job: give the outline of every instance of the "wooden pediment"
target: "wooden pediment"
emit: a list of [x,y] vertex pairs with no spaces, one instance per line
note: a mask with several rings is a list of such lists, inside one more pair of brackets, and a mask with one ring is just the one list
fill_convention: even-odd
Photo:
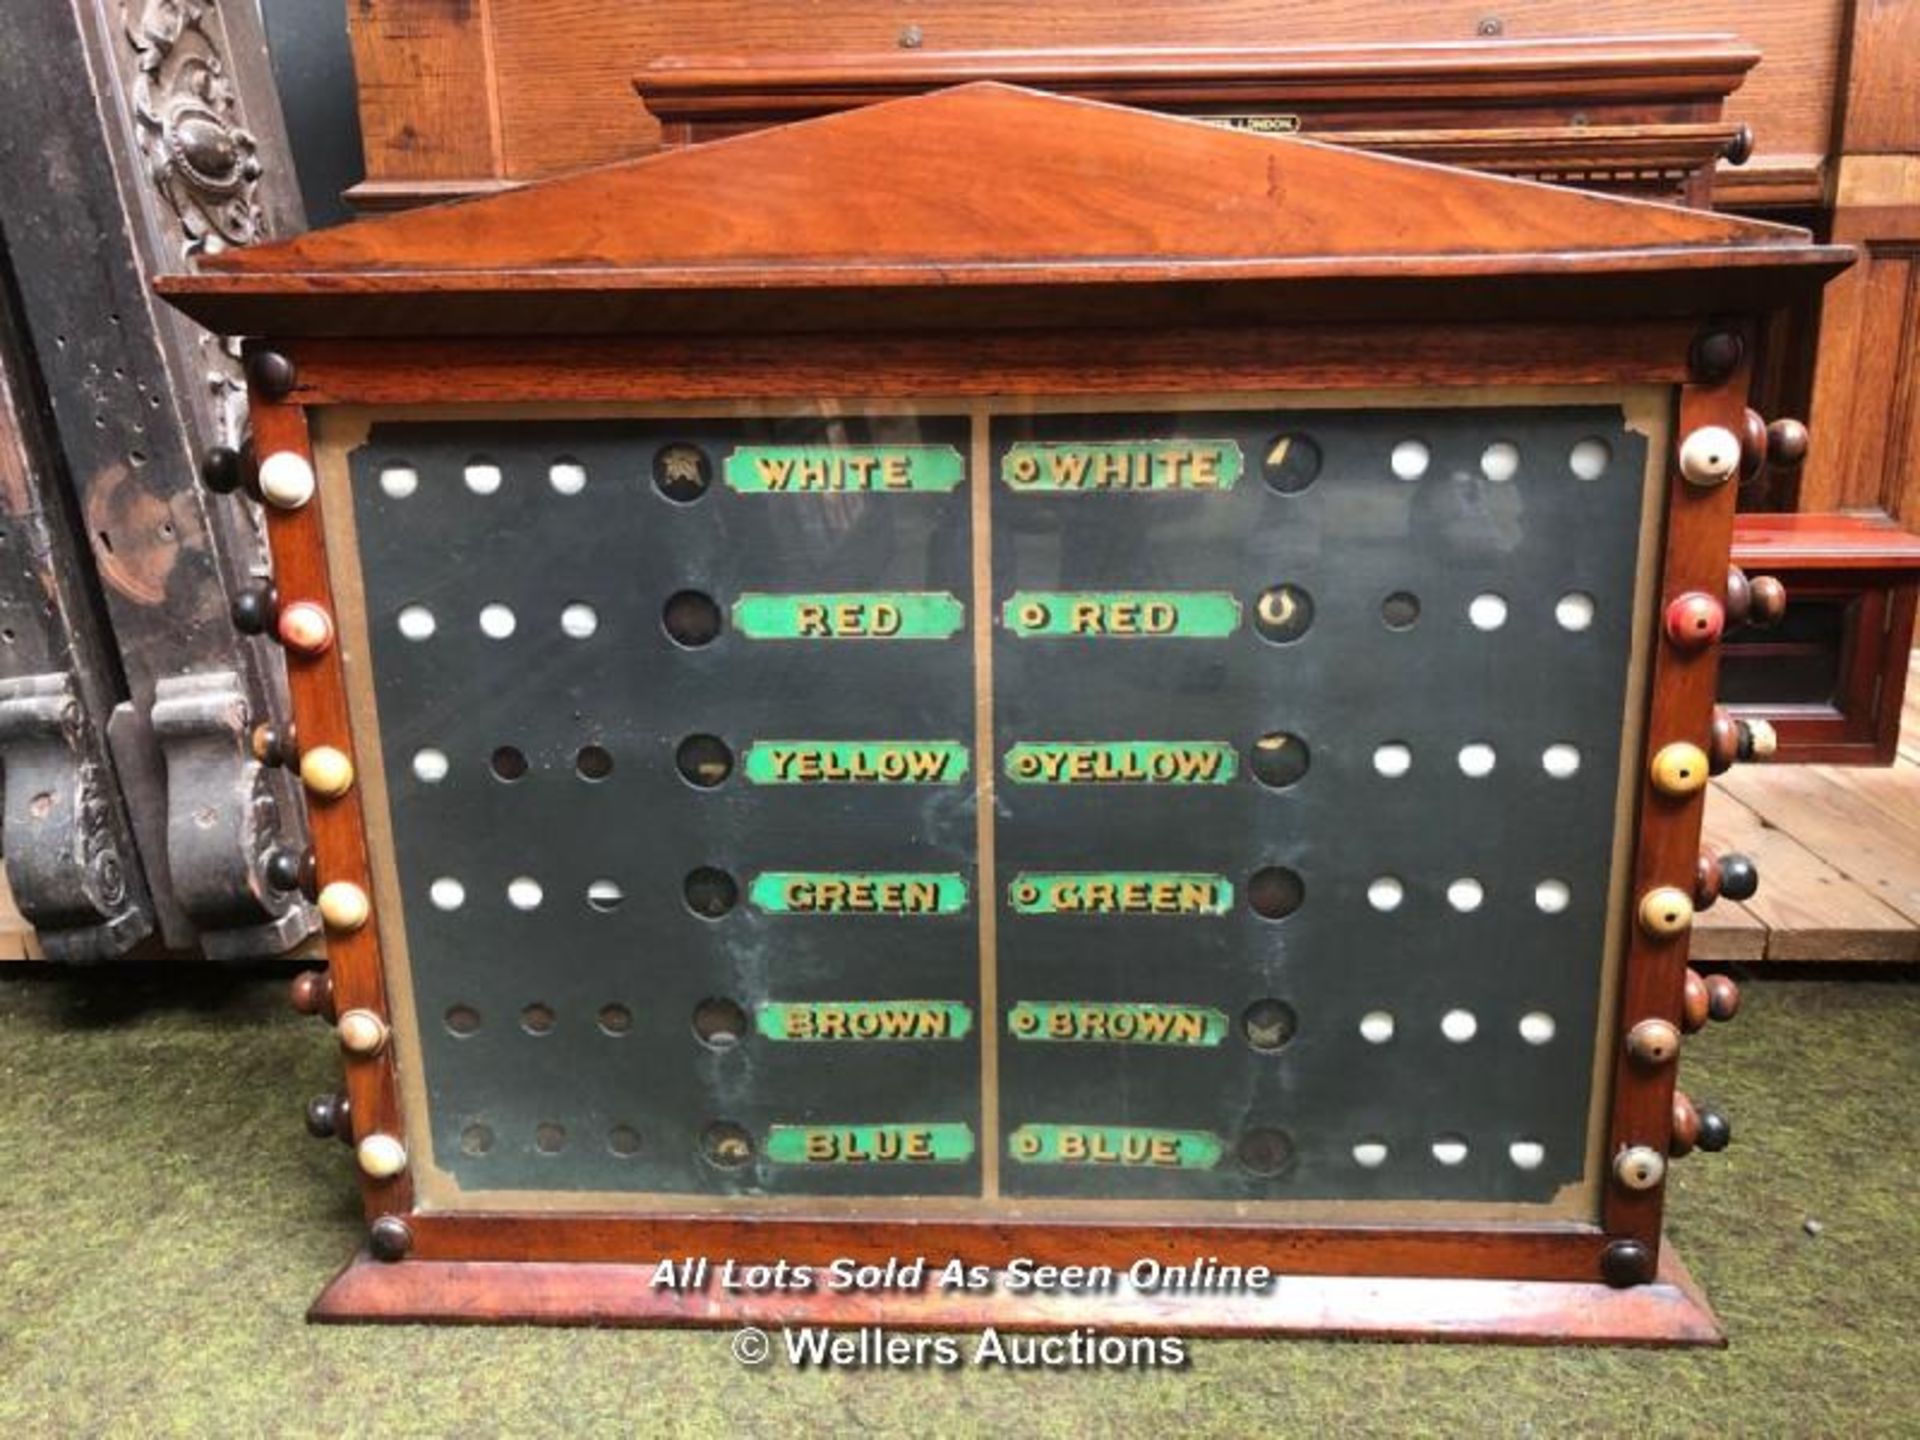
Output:
[[209,259],[203,274],[165,279],[161,291],[195,318],[227,333],[601,332],[756,323],[1027,324],[1113,312],[1138,318],[1143,289],[1177,288],[1188,320],[1282,305],[1288,313],[1456,313],[1469,302],[1487,313],[1614,306],[1629,292],[1597,282],[1634,275],[1647,309],[1761,308],[1789,277],[1817,284],[1848,258],[1789,227],[1492,177],[1289,138],[1234,133],[1193,121],[982,82],[645,158],[484,198],[363,221]]

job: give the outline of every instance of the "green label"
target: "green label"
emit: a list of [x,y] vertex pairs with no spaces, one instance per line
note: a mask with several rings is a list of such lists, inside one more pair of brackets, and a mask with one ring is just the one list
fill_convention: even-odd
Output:
[[1009,747],[1004,759],[1005,772],[1015,782],[1033,784],[1223,784],[1232,781],[1237,771],[1237,756],[1231,744],[1214,741],[1169,742],[1124,741],[1116,742],[1021,742]]
[[1017,592],[1004,601],[1003,624],[1015,636],[1079,636],[1219,638],[1232,634],[1241,624],[1241,604],[1227,592]]
[[967,1123],[902,1123],[819,1126],[773,1124],[768,1131],[765,1151],[770,1160],[779,1164],[955,1163],[966,1162],[974,1153],[974,1136]]
[[765,1002],[756,1009],[757,1028],[764,1038],[779,1041],[891,1041],[956,1040],[964,1038],[972,1028],[972,1009],[962,1002],[928,1000]]
[[1010,1156],[1021,1163],[1134,1167],[1158,1169],[1211,1169],[1219,1162],[1225,1146],[1214,1134],[1200,1131],[1058,1124],[1025,1124],[1010,1133],[1008,1145]]
[[884,915],[910,916],[959,914],[967,907],[968,883],[957,873],[924,873],[762,872],[751,880],[748,893],[751,903],[765,912],[781,914]]
[[1227,1035],[1228,1017],[1219,1010],[1194,1006],[1117,1002],[1021,1001],[1008,1008],[1008,1029],[1016,1039],[1043,1041],[1218,1046]]
[[775,594],[745,593],[732,602],[733,625],[752,640],[846,639],[895,640],[947,639],[963,628],[966,614],[962,602],[949,592],[881,592],[875,593]]
[[748,746],[742,763],[747,780],[757,784],[955,784],[965,779],[970,765],[966,746],[952,741],[832,741],[758,740]]
[[1233,883],[1217,874],[1168,872],[1094,872],[1086,873],[1019,873],[1008,885],[1008,899],[1015,913],[1027,915],[1160,915],[1215,916],[1225,913],[1233,904]]
[[879,493],[950,492],[960,485],[965,475],[961,456],[953,447],[940,445],[848,446],[771,446],[739,446],[727,456],[724,466],[725,484],[736,492],[757,494],[874,492]]
[[1074,493],[1095,492],[1222,491],[1231,489],[1244,470],[1241,447],[1232,440],[1178,439],[1054,443],[1020,442],[1011,446],[1002,461],[1001,479],[1015,491]]

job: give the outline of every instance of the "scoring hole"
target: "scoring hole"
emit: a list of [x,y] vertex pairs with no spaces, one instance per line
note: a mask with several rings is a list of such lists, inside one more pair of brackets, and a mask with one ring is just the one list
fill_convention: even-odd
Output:
[[610,879],[597,879],[590,883],[585,894],[588,907],[599,913],[609,913],[617,909],[625,900],[624,891],[618,883]]
[[403,607],[396,616],[397,629],[403,638],[415,642],[422,642],[432,637],[437,627],[436,619],[431,610],[423,605],[414,604]]
[[622,1036],[630,1032],[632,1025],[632,1014],[627,1006],[617,1003],[609,1003],[600,1008],[596,1018],[598,1027],[604,1034],[614,1037]]
[[543,1036],[551,1033],[555,1025],[555,1013],[549,1005],[537,1002],[526,1006],[521,1013],[521,1027],[528,1035]]
[[463,477],[466,487],[476,495],[492,495],[501,488],[503,477],[501,469],[498,465],[482,461],[474,461],[464,468]]
[[463,1153],[476,1157],[485,1155],[491,1151],[495,1142],[495,1136],[493,1130],[485,1124],[475,1123],[463,1127],[460,1136],[460,1147]]
[[457,1004],[445,1010],[443,1018],[446,1028],[450,1034],[462,1038],[470,1036],[480,1029],[482,1021],[480,1013],[474,1007],[463,1004]]
[[1548,747],[1542,754],[1542,765],[1548,776],[1557,779],[1569,778],[1578,772],[1581,762],[1581,755],[1577,747],[1569,743],[1556,743]]
[[1419,618],[1421,608],[1419,598],[1408,591],[1396,591],[1386,596],[1381,603],[1380,610],[1382,621],[1389,630],[1402,631],[1412,628]]
[[1566,882],[1556,879],[1547,879],[1539,882],[1535,890],[1535,902],[1538,909],[1544,914],[1559,914],[1566,910],[1570,902],[1570,888]]
[[565,607],[561,613],[560,624],[564,634],[573,639],[587,639],[597,631],[598,623],[597,612],[593,606],[582,602],[575,602]]
[[1294,913],[1304,901],[1304,883],[1296,872],[1284,867],[1268,866],[1250,875],[1248,886],[1248,900],[1254,911],[1265,919],[1280,920]]
[[683,883],[683,891],[687,905],[695,914],[708,919],[717,919],[728,913],[738,901],[738,886],[730,874],[714,867],[699,867],[688,874]]
[[694,1011],[692,1024],[696,1035],[703,1043],[716,1050],[730,1049],[744,1038],[747,1027],[747,1018],[743,1008],[729,998],[710,997],[698,1003]]
[[429,899],[436,908],[446,912],[456,911],[463,905],[466,897],[464,886],[460,881],[451,877],[442,877],[432,881],[429,887]]
[[1291,495],[1300,493],[1310,487],[1321,471],[1323,460],[1322,452],[1315,441],[1303,434],[1290,433],[1277,436],[1268,448],[1263,461],[1263,475],[1268,485],[1278,493]]
[[556,1155],[565,1147],[567,1134],[565,1127],[555,1122],[542,1122],[535,1129],[535,1149],[543,1155]]
[[754,1145],[752,1137],[743,1127],[728,1121],[717,1121],[710,1124],[702,1134],[700,1142],[701,1153],[708,1162],[722,1168],[738,1168],[753,1159]]
[[1285,1046],[1297,1032],[1298,1024],[1297,1014],[1292,1007],[1277,999],[1265,998],[1250,1004],[1242,1014],[1242,1032],[1250,1047],[1263,1051],[1276,1051]]
[[1242,1166],[1254,1175],[1269,1178],[1279,1176],[1291,1167],[1296,1152],[1291,1138],[1285,1131],[1265,1127],[1247,1130],[1241,1137],[1235,1153]]
[[1509,1146],[1509,1157],[1515,1167],[1527,1171],[1538,1169],[1542,1165],[1545,1155],[1544,1145],[1537,1141],[1524,1139],[1512,1142]]
[[435,784],[445,779],[450,769],[449,759],[443,751],[433,748],[423,748],[415,753],[411,762],[412,771],[417,779],[424,783]]
[[1352,1156],[1355,1162],[1362,1167],[1372,1169],[1381,1167],[1388,1158],[1389,1150],[1385,1142],[1377,1139],[1362,1140],[1352,1147]]
[[1382,876],[1371,881],[1367,890],[1368,903],[1378,912],[1391,912],[1398,909],[1404,900],[1404,886],[1400,880],[1391,876]]
[[1301,586],[1284,583],[1269,587],[1260,593],[1255,604],[1254,624],[1257,633],[1271,644],[1288,644],[1297,641],[1305,635],[1313,623],[1315,608],[1311,595]]
[[1359,1031],[1363,1038],[1371,1044],[1385,1044],[1393,1038],[1395,1031],[1395,1019],[1391,1013],[1383,1010],[1375,1010],[1364,1013],[1359,1022]]
[[653,480],[661,494],[678,503],[687,504],[697,500],[707,491],[712,479],[712,463],[705,451],[691,444],[677,443],[662,447],[653,459]]
[[495,749],[490,756],[489,765],[492,774],[500,781],[510,783],[520,780],[528,773],[529,764],[523,752],[512,745],[504,745]]
[[544,895],[542,886],[532,877],[520,876],[510,881],[506,890],[508,901],[515,908],[524,912],[535,910],[541,905]]
[[388,497],[395,499],[404,499],[413,495],[418,487],[418,473],[413,468],[404,466],[383,467],[379,474],[379,486]]
[[1472,778],[1483,778],[1493,772],[1497,762],[1496,752],[1492,746],[1484,742],[1472,742],[1462,747],[1457,758],[1459,767],[1464,774]]
[[1500,595],[1488,592],[1476,596],[1469,602],[1468,617],[1474,628],[1486,632],[1498,630],[1506,624],[1509,612],[1507,601]]
[[619,1125],[611,1128],[607,1134],[607,1145],[610,1152],[618,1157],[627,1158],[637,1154],[641,1147],[641,1138],[638,1132],[630,1126]]
[[709,644],[719,635],[723,623],[719,607],[710,596],[698,591],[681,591],[670,596],[663,608],[663,625],[670,638],[683,648],[698,648]]
[[1611,448],[1607,442],[1595,437],[1589,437],[1576,442],[1569,455],[1569,466],[1575,477],[1584,481],[1591,481],[1599,478],[1607,470],[1612,458]]
[[1551,1015],[1544,1012],[1535,1011],[1523,1015],[1518,1023],[1518,1031],[1525,1042],[1531,1045],[1544,1045],[1552,1040],[1556,1032],[1556,1023]]
[[1453,1009],[1444,1014],[1441,1021],[1441,1030],[1446,1039],[1454,1043],[1467,1043],[1477,1035],[1477,1019],[1473,1013],[1464,1009]]
[[1591,596],[1583,592],[1570,592],[1560,598],[1555,607],[1555,617],[1558,624],[1567,631],[1576,633],[1585,631],[1591,627],[1595,616],[1595,602]]
[[613,758],[609,751],[599,745],[586,745],[578,751],[575,758],[575,771],[580,778],[592,782],[602,781],[610,776],[614,768]]
[[1271,789],[1286,789],[1304,777],[1311,763],[1310,747],[1298,736],[1280,730],[1261,735],[1250,751],[1250,769],[1259,783]]
[[479,613],[479,626],[484,635],[494,640],[503,640],[512,636],[517,627],[517,618],[511,608],[504,603],[494,602],[483,606]]
[[1448,1134],[1437,1138],[1431,1143],[1430,1151],[1436,1161],[1445,1166],[1456,1166],[1464,1162],[1469,1152],[1469,1148],[1465,1138],[1456,1134]]
[[712,735],[698,734],[684,739],[676,750],[676,766],[684,779],[698,788],[712,788],[721,784],[730,776],[734,763],[733,754],[724,741]]
[[1373,755],[1373,764],[1377,773],[1386,778],[1398,778],[1405,775],[1410,770],[1412,759],[1410,747],[1400,742],[1391,742],[1377,747]]
[[1424,476],[1429,468],[1431,457],[1429,449],[1422,441],[1409,439],[1395,444],[1390,457],[1390,466],[1393,474],[1399,479],[1405,481],[1415,481]]
[[575,461],[564,459],[556,461],[549,467],[548,476],[550,486],[558,494],[565,496],[577,495],[584,489],[587,481],[586,467]]
[[1484,888],[1478,880],[1470,877],[1463,877],[1453,881],[1448,885],[1446,893],[1449,904],[1457,911],[1465,913],[1477,910],[1484,901]]

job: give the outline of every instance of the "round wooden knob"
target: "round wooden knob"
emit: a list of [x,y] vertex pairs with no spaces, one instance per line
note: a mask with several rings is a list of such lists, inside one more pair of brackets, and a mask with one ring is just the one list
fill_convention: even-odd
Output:
[[1795,419],[1783,418],[1774,421],[1766,427],[1768,439],[1768,464],[1784,468],[1796,468],[1805,460],[1810,444],[1810,434],[1804,423]]
[[317,904],[323,922],[328,930],[338,933],[351,933],[363,927],[370,916],[370,902],[364,890],[351,882],[337,881],[325,886],[320,892]]
[[1655,789],[1666,796],[1678,798],[1695,794],[1707,784],[1709,777],[1709,764],[1707,756],[1698,746],[1685,742],[1675,742],[1661,748],[1653,758],[1650,774]]
[[1699,1116],[1689,1098],[1683,1093],[1675,1091],[1672,1104],[1672,1126],[1668,1149],[1669,1156],[1675,1158],[1682,1157],[1692,1152],[1699,1138]]
[[1674,1025],[1662,1019],[1646,1019],[1634,1025],[1627,1036],[1627,1050],[1634,1060],[1650,1066],[1658,1066],[1670,1063],[1678,1056],[1681,1044],[1680,1034]]
[[350,1100],[343,1092],[313,1097],[307,1104],[305,1111],[305,1122],[308,1132],[316,1138],[336,1138],[350,1144],[352,1137]]
[[1690,432],[1681,443],[1678,460],[1681,475],[1690,484],[1703,489],[1725,484],[1740,468],[1742,453],[1741,441],[1730,430],[1719,426],[1705,426]]
[[1730,1121],[1723,1112],[1710,1108],[1700,1108],[1699,1113],[1699,1131],[1697,1139],[1698,1149],[1708,1153],[1717,1153],[1727,1148],[1733,1136]]
[[1601,1257],[1601,1271],[1604,1282],[1613,1288],[1626,1288],[1646,1283],[1654,1279],[1655,1269],[1652,1253],[1644,1243],[1633,1240],[1621,1240],[1610,1243]]
[[1769,575],[1751,577],[1749,584],[1751,597],[1748,618],[1748,623],[1761,627],[1770,627],[1779,623],[1786,613],[1788,598],[1786,587],[1777,577]]
[[1646,1191],[1657,1187],[1664,1178],[1666,1170],[1665,1157],[1649,1146],[1637,1145],[1621,1150],[1614,1161],[1614,1175],[1624,1187],[1636,1191]]
[[1753,860],[1744,854],[1729,853],[1719,857],[1720,881],[1720,893],[1731,900],[1742,903],[1757,894],[1759,880],[1757,868]]
[[317,486],[314,471],[305,457],[293,451],[277,451],[265,457],[259,465],[259,488],[263,499],[270,505],[283,510],[294,510],[304,507],[311,499]]
[[1737,566],[1730,566],[1728,571],[1724,603],[1725,624],[1732,626],[1746,623],[1751,609],[1751,584],[1744,570]]
[[376,1179],[387,1179],[399,1174],[407,1167],[408,1157],[404,1145],[398,1138],[388,1134],[375,1133],[360,1141],[356,1147],[358,1163],[365,1174]]
[[1683,935],[1691,928],[1694,913],[1691,896],[1678,887],[1656,887],[1643,897],[1639,907],[1639,916],[1642,926],[1648,934],[1656,938],[1667,939]]
[[1716,705],[1711,717],[1708,751],[1710,773],[1716,775],[1724,773],[1741,757],[1743,734],[1740,724],[1725,710]]
[[262,866],[262,875],[269,887],[280,893],[290,893],[303,889],[306,876],[312,860],[312,852],[287,846],[277,846],[269,851]]
[[1720,858],[1712,851],[1703,849],[1697,854],[1693,899],[1695,911],[1703,911],[1712,907],[1723,892],[1724,878]]
[[334,1017],[331,976],[324,970],[310,970],[298,974],[291,983],[290,996],[292,1007],[297,1013],[308,1016],[325,1018],[331,1021]]
[[413,1247],[413,1235],[411,1229],[400,1216],[387,1215],[374,1220],[369,1230],[368,1252],[376,1259],[389,1264],[404,1259]]
[[262,764],[276,767],[294,765],[298,755],[294,727],[290,724],[261,723],[253,727],[249,734],[249,747],[255,759]]
[[271,582],[244,587],[235,593],[230,606],[230,613],[235,628],[243,634],[254,635],[264,634],[274,627],[278,618],[279,599],[277,589]]
[[1731,1021],[1739,1011],[1741,998],[1738,984],[1727,976],[1715,974],[1704,977],[1704,983],[1707,993],[1709,1018],[1717,1022]]
[[1682,1028],[1687,1034],[1695,1033],[1704,1027],[1709,1018],[1709,998],[1704,979],[1691,967],[1685,971],[1683,983],[1682,1008]]
[[1680,649],[1691,651],[1703,649],[1718,640],[1723,633],[1725,618],[1724,608],[1719,601],[1701,591],[1691,591],[1676,597],[1668,606],[1665,616],[1665,630],[1670,642]]
[[376,1055],[385,1048],[389,1038],[389,1027],[376,1013],[365,1009],[353,1009],[341,1015],[337,1023],[337,1033],[342,1047],[350,1053],[362,1056]]
[[300,759],[300,772],[303,783],[311,793],[324,798],[335,798],[348,792],[354,783],[355,773],[352,761],[343,751],[331,746],[320,746],[306,752]]
[[1771,723],[1763,719],[1752,718],[1740,721],[1741,731],[1739,758],[1745,761],[1763,761],[1775,755],[1778,747],[1777,733]]
[[281,399],[291,393],[297,381],[297,374],[292,360],[280,352],[269,350],[257,350],[248,355],[245,364],[249,380],[268,399]]
[[199,476],[205,488],[216,494],[227,495],[239,490],[245,482],[247,466],[240,450],[226,446],[216,446],[209,449],[202,458]]
[[1741,443],[1742,447],[1740,471],[1743,483],[1757,476],[1767,464],[1769,438],[1766,423],[1756,410],[1749,408],[1744,411],[1741,427]]
[[302,601],[285,606],[280,612],[276,628],[278,638],[287,649],[296,653],[309,656],[321,654],[331,647],[335,636],[334,622],[328,612],[317,603]]

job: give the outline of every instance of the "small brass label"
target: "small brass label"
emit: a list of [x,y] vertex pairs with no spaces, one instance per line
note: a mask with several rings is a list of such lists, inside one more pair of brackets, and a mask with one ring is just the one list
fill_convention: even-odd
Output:
[[858,446],[774,446],[739,446],[727,456],[724,468],[725,484],[736,492],[758,494],[877,492],[950,492],[960,485],[965,475],[961,456],[953,447],[937,445]]
[[1004,760],[1005,773],[1015,782],[1026,784],[1109,784],[1184,785],[1229,783],[1237,773],[1237,755],[1231,744],[1215,741],[1167,742],[1135,741],[1109,742],[1034,742],[1020,742],[1008,748]]
[[1162,440],[1051,443],[1021,442],[1011,445],[1001,464],[1002,481],[1016,492],[1047,493],[1190,491],[1222,491],[1231,489],[1244,471],[1244,457],[1238,444],[1232,440],[1172,439]]
[[821,639],[892,640],[934,640],[950,638],[965,626],[965,605],[949,592],[879,592],[873,593],[782,594],[745,593],[732,603],[733,625],[750,639],[775,641]]
[[749,884],[749,902],[766,913],[785,914],[922,916],[959,914],[967,907],[968,883],[957,873],[927,873],[769,872],[758,873]]
[[1003,622],[1009,633],[1021,638],[1038,636],[1159,637],[1209,639],[1230,636],[1241,624],[1241,603],[1227,592],[1019,592],[1010,596],[1003,604]]
[[960,1040],[972,1029],[972,1010],[960,1001],[902,1000],[898,1001],[792,1002],[765,1002],[756,1009],[757,1027],[763,1038],[779,1041],[893,1041]]
[[1298,134],[1302,128],[1301,116],[1293,114],[1216,114],[1212,115],[1197,115],[1189,117],[1221,128],[1248,133],[1275,135]]
[[1016,913],[1024,915],[1134,915],[1219,916],[1232,907],[1234,885],[1223,876],[1199,873],[1157,872],[1023,873],[1015,875],[1008,887],[1009,904]]
[[965,745],[950,741],[837,741],[761,740],[753,742],[744,753],[743,769],[748,781],[759,784],[956,784],[966,779],[970,761]]
[[966,1123],[883,1123],[836,1126],[771,1125],[767,1134],[766,1153],[770,1161],[781,1164],[960,1163],[969,1160],[975,1151],[972,1129]]
[[1038,1123],[1019,1126],[1009,1137],[1009,1153],[1015,1161],[1031,1164],[1080,1165],[1167,1169],[1214,1169],[1225,1150],[1219,1137],[1202,1131]]
[[1220,1045],[1228,1031],[1228,1017],[1221,1011],[1205,1007],[1146,1003],[1110,1002],[1021,1001],[1008,1008],[1008,1030],[1017,1039],[1040,1041],[1146,1044],[1207,1047]]

